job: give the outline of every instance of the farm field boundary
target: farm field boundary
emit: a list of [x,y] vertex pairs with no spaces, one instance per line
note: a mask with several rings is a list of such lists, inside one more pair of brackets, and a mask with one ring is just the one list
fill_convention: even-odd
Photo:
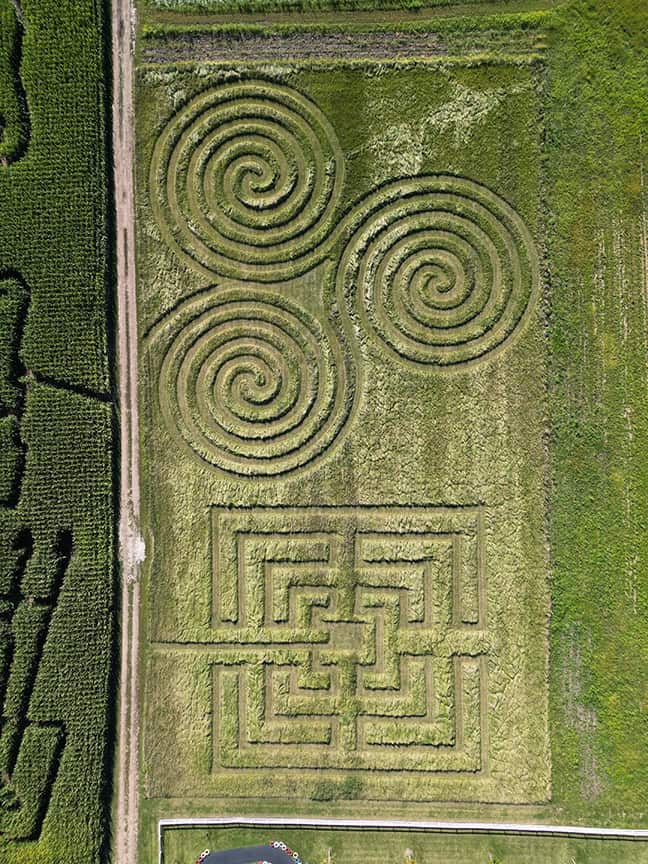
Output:
[[[524,623],[528,674],[542,692],[545,680],[546,589],[541,510],[543,452],[512,444],[533,479],[532,505],[525,505],[525,523],[533,522],[530,542],[522,549],[503,541],[502,527],[520,519],[508,476],[493,478],[488,464],[457,493],[451,489],[470,453],[464,413],[454,407],[486,399],[477,375],[440,377],[443,363],[483,364],[530,379],[522,365],[540,366],[537,244],[541,245],[539,146],[542,122],[535,64],[500,64],[493,79],[469,65],[431,75],[425,63],[379,69],[371,63],[347,69],[305,66],[225,85],[211,66],[203,75],[139,67],[137,130],[139,309],[142,325],[141,424],[150,447],[143,447],[143,521],[149,550],[143,572],[143,762],[148,773],[142,822],[161,799],[255,798],[270,778],[272,799],[299,797],[313,816],[318,801],[357,796],[347,815],[360,816],[367,800],[544,803],[549,793],[547,728],[537,698],[529,710],[510,705],[519,718],[515,743],[505,748],[506,729],[486,721],[488,692],[508,692],[500,670],[512,663],[496,603],[507,592],[515,606],[523,592],[512,587],[520,572],[538,587],[530,609],[509,616]],[[493,235],[501,272],[515,283],[515,299],[498,327],[451,351],[420,330],[404,341],[346,289],[363,254],[371,258],[374,226],[387,223],[417,240],[443,206],[462,227],[472,218],[480,223],[450,255],[451,262]],[[192,148],[210,138],[234,103],[243,105],[236,127],[244,143],[268,112],[304,144],[311,226],[298,222],[289,257],[281,244],[252,246],[186,214],[203,203],[192,178],[206,164],[191,157]],[[227,439],[207,439],[184,421],[201,371],[185,373],[186,348],[199,365],[215,351],[210,334],[236,332],[241,320],[256,320],[254,351],[265,352],[264,339],[300,347],[286,373],[300,366],[303,390],[297,409],[309,401],[312,344],[319,345],[318,379],[322,394],[302,424],[289,414],[290,434],[279,438],[270,458],[256,459],[257,442],[245,440],[255,415]],[[406,477],[394,469],[350,501],[339,477],[361,471],[361,439],[399,421],[387,389],[408,387],[402,410],[414,412],[422,430],[455,423],[459,429],[448,465],[425,467],[427,457],[414,452]],[[287,688],[280,666],[299,664],[312,651],[313,687],[276,736]],[[256,566],[242,567],[238,590],[233,556],[244,533],[270,567],[279,553],[291,575],[262,586]],[[471,147],[445,118],[448,105],[468,101],[491,106]],[[393,612],[380,612],[393,594],[400,562],[428,561],[443,588],[434,594],[414,571]],[[248,277],[282,284],[282,291],[231,285],[220,291],[204,286],[215,268],[235,278],[245,257]],[[445,642],[436,646],[438,683],[418,655],[436,629]],[[492,411],[473,409],[485,451],[496,436]],[[498,141],[514,125],[518,138],[504,173],[500,170]],[[408,672],[388,689],[366,673],[384,663],[385,677],[404,664]],[[247,632],[244,614],[258,622],[262,608],[274,609],[267,633]],[[524,423],[541,430],[541,378]],[[394,460],[397,452],[382,435],[371,440],[377,459]],[[275,657],[276,674],[261,693],[255,670]],[[375,140],[364,118],[382,109],[386,133]],[[358,667],[358,676],[333,674],[328,691],[322,682],[327,666]],[[329,563],[302,586],[304,562],[322,560]],[[425,693],[439,693],[438,725],[427,715]],[[264,496],[253,509],[241,480],[253,481]],[[156,494],[157,482],[177,483],[183,473],[179,495]],[[309,624],[298,611],[313,605],[312,589],[323,592]],[[482,547],[499,560],[484,580]],[[336,294],[341,326],[324,314]],[[358,104],[357,115],[330,94],[343,93]],[[256,604],[234,608],[254,583]],[[411,148],[403,145],[403,123],[413,130]],[[182,540],[163,549],[158,539],[172,534]],[[434,767],[422,778],[417,767],[425,757]],[[489,741],[496,741],[497,762],[489,767]],[[212,608],[210,597],[228,598],[227,608]],[[317,724],[303,719],[304,707],[318,715]],[[525,760],[511,755],[524,738]],[[176,92],[183,92],[180,112],[172,112]],[[206,233],[194,244],[188,225]],[[228,662],[233,649],[241,659],[238,670]],[[304,597],[292,613],[288,595]],[[466,656],[465,662],[447,658],[452,649]],[[495,364],[508,348],[511,365]],[[361,328],[372,338],[364,355]],[[402,728],[388,720],[405,712]],[[454,175],[435,173],[452,163]],[[460,717],[456,738],[449,720]],[[289,487],[297,473],[308,480]],[[410,747],[391,747],[405,736]],[[442,422],[436,406],[448,406]],[[193,573],[191,592],[182,582]],[[260,716],[268,729],[253,728]],[[401,636],[392,640],[393,620]]]
[[[581,557],[620,518],[588,517],[593,501],[611,501],[625,477],[628,530],[639,531],[644,510],[639,444],[646,427],[640,399],[646,322],[637,272],[646,248],[625,199],[631,187],[644,202],[644,161],[637,161],[623,188],[607,190],[619,216],[611,235],[602,199],[589,208],[564,193],[563,155],[579,153],[581,112],[599,105],[576,100],[575,81],[604,61],[608,26],[577,2],[574,9],[484,19],[413,20],[411,29],[377,14],[368,25],[241,18],[145,18],[138,43],[136,187],[141,373],[143,528],[149,550],[142,577],[142,734],[141,861],[153,861],[167,833],[167,861],[181,860],[194,847],[230,848],[255,824],[293,826],[319,864],[325,829],[353,832],[330,846],[359,862],[362,831],[422,831],[489,835],[460,842],[496,853],[496,834],[526,837],[524,864],[536,843],[538,860],[554,864],[567,846],[584,847],[587,864],[608,864],[616,843],[646,855],[638,690],[645,618],[640,566],[642,543],[615,536],[584,574],[568,556],[574,543]],[[499,244],[507,273],[512,252],[516,305],[497,333],[460,354],[419,320],[413,273],[437,235],[483,207],[494,218],[442,258],[451,264],[495,222],[509,227],[508,242]],[[587,542],[575,543],[569,514],[581,498],[567,441],[588,407],[613,377],[622,402],[592,416],[582,430],[583,464],[599,465],[611,444],[627,455],[623,472],[600,478],[581,514]],[[581,303],[583,213],[600,215],[589,306]],[[286,392],[274,431],[268,358],[290,345],[280,379],[307,382]],[[508,668],[515,693],[548,693],[551,714],[498,701]],[[398,568],[424,560],[435,573],[442,605],[417,574],[393,596]],[[295,226],[286,206],[292,186],[269,194],[284,165],[300,197]],[[436,56],[436,37],[452,32],[474,44]],[[410,37],[399,59],[380,54],[380,37]],[[505,736],[521,729],[534,753],[515,757]],[[429,671],[418,657],[437,627],[436,667]],[[561,228],[558,248],[552,220],[571,213],[580,230]],[[510,643],[523,627],[523,662],[510,663]],[[440,694],[436,726],[426,711],[430,693]],[[281,410],[312,405],[306,424]],[[581,608],[604,585],[604,605]],[[547,285],[551,267],[562,274],[559,291]],[[588,171],[602,159],[594,136]],[[580,345],[591,363],[571,368]],[[595,49],[579,53],[585,27]],[[250,353],[236,378],[239,345]],[[418,39],[426,59],[406,56]],[[440,193],[448,215],[434,223]],[[562,308],[566,284],[574,294],[569,309]],[[429,815],[467,821],[425,823]],[[521,543],[506,561],[512,533]],[[380,799],[383,828],[372,823]],[[456,715],[456,743],[446,722]],[[551,589],[552,618],[542,598]],[[442,364],[463,363],[456,376]],[[426,777],[413,776],[425,758]],[[610,338],[598,337],[602,319]]]

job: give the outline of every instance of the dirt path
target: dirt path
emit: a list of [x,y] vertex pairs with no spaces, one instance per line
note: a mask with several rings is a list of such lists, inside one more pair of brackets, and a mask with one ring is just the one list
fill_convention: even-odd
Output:
[[144,550],[139,528],[140,505],[137,382],[137,335],[133,175],[134,153],[133,128],[133,52],[134,26],[132,0],[112,0],[113,99],[113,138],[118,314],[118,351],[121,466],[120,471],[120,554],[122,581],[117,786],[117,810],[114,828],[114,859],[117,864],[135,864],[137,856],[138,810],[138,752],[139,730],[138,701],[139,570]]

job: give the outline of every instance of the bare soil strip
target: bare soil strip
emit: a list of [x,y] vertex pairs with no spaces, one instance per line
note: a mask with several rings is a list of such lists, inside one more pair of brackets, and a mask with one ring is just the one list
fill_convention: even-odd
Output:
[[133,52],[134,24],[131,0],[114,0],[112,7],[113,93],[113,148],[116,233],[120,434],[121,461],[120,468],[120,552],[122,583],[121,604],[120,686],[118,732],[117,811],[114,830],[115,860],[118,864],[135,864],[137,853],[138,805],[138,753],[139,725],[137,697],[138,683],[139,593],[139,568],[143,555],[143,545],[139,531],[140,502],[137,385],[137,328],[136,305],[133,170]]

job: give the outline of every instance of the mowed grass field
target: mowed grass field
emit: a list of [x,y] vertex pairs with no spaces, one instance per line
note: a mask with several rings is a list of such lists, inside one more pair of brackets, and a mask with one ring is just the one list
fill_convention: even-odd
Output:
[[[144,522],[148,553],[144,568],[142,855],[152,856],[157,817],[248,813],[467,818],[641,826],[646,824],[646,541],[646,250],[644,17],[631,5],[573,2],[542,12],[462,16],[401,27],[379,16],[359,28],[269,21],[232,27],[188,14],[166,22],[144,9],[137,83],[137,198]],[[532,838],[419,838],[418,861],[637,861],[646,853],[643,845]],[[388,853],[399,862],[408,843],[401,836],[297,834],[285,839],[312,861]],[[236,832],[169,831],[164,861],[231,841]]]
[[379,861],[385,864],[405,864],[409,861],[439,864],[537,864],[538,860],[546,864],[644,864],[648,859],[648,850],[645,845],[631,842],[553,838],[494,836],[489,837],[436,835],[406,832],[310,831],[282,830],[276,833],[259,830],[226,829],[216,830],[195,829],[191,830],[165,830],[164,838],[165,864],[182,864],[191,860],[196,851],[223,849],[268,842],[276,837],[298,852],[302,860],[314,864],[364,864],[368,861]]

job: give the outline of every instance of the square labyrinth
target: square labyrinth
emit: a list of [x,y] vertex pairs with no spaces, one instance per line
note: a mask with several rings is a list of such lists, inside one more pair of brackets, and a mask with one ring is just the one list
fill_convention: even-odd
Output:
[[[514,573],[498,551],[509,537],[500,507],[474,506],[331,506],[213,507],[209,508],[211,591],[205,623],[152,644],[147,686],[172,720],[167,723],[151,713],[147,721],[155,731],[154,746],[146,746],[153,797],[258,797],[261,788],[271,797],[319,798],[323,788],[338,798],[503,802],[545,801],[549,787],[549,767],[543,707],[531,699],[535,687],[507,621],[513,607],[502,577]],[[178,770],[165,769],[170,752]],[[544,656],[545,646],[538,641],[538,657]]]
[[283,508],[212,510],[214,641],[221,646],[212,662],[214,717],[212,770],[267,768],[372,771],[445,771],[478,773],[487,770],[487,660],[490,645],[487,627],[482,515],[477,507],[460,509],[383,507]]

